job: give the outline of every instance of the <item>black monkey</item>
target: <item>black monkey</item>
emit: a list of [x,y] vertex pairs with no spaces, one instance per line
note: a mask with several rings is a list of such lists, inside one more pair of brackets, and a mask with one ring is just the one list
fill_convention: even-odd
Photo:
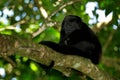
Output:
[[98,64],[102,53],[101,45],[97,37],[91,29],[83,22],[82,21],[80,17],[72,15],[69,15],[65,17],[62,23],[62,26],[60,34],[60,42],[57,44],[53,42],[47,41],[43,41],[39,43],[45,45],[46,45],[51,48],[57,51],[67,55],[76,55],[84,57],[90,59],[94,64]]

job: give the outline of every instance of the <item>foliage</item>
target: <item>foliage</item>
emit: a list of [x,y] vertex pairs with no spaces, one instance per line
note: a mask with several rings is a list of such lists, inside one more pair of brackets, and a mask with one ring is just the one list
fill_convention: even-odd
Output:
[[[4,0],[0,1],[0,33],[6,35],[21,35],[21,37],[28,37],[28,35],[33,36],[33,41],[37,43],[43,40],[49,40],[55,42],[59,42],[59,37],[60,37],[59,33],[60,29],[60,25],[65,15],[72,14],[80,16],[86,24],[88,24],[95,31],[99,38],[102,44],[103,48],[103,53],[102,57],[103,57],[99,66],[99,67],[107,72],[113,76],[117,79],[120,79],[120,68],[120,59],[119,61],[120,53],[120,42],[119,38],[120,32],[120,12],[119,1],[117,0],[89,0],[13,0]],[[10,58],[16,62],[17,66],[17,67],[13,69],[13,67],[8,62],[1,58],[0,59],[0,79],[11,80],[60,80],[64,80],[62,79],[69,80],[78,80],[79,78],[75,75],[73,73],[72,77],[68,78],[64,77],[60,72],[54,70],[50,70],[46,73],[44,69],[37,63],[30,60],[24,57],[24,58],[21,57],[17,55]],[[91,10],[90,7],[86,7],[88,3],[92,3],[90,2],[96,3],[96,7]],[[98,12],[103,10],[104,14],[97,14],[101,12]],[[87,8],[89,8],[88,11],[91,15],[86,12]],[[112,14],[112,16],[110,19],[110,14]],[[5,69],[5,74],[3,74],[3,73]],[[104,18],[102,19],[100,21],[100,18]],[[91,7],[94,5],[93,3]],[[113,74],[115,73],[116,75]]]

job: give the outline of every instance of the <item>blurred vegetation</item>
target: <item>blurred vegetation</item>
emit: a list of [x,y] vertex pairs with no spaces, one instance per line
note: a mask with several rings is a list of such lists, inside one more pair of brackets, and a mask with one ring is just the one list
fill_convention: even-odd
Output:
[[[61,23],[64,17],[69,14],[77,15],[81,17],[83,21],[87,24],[95,31],[99,38],[103,47],[103,53],[101,63],[97,66],[118,80],[120,79],[120,50],[120,21],[120,13],[119,0],[1,0],[0,3],[0,34],[7,35],[23,35],[20,37],[26,37],[26,38],[30,35],[34,36],[33,37],[33,41],[37,43],[43,40],[47,40],[55,42],[59,42],[59,38],[60,36],[59,34]],[[25,57],[21,57],[17,55],[13,56],[11,56],[11,60],[12,59],[16,62],[17,66],[17,67],[13,68],[10,63],[9,63],[2,58],[0,58],[0,80],[80,80],[77,74],[73,73],[70,78],[68,78],[62,75],[63,74],[53,69],[49,70],[46,74],[45,69],[44,69],[37,63]],[[48,23],[50,23],[53,25],[48,25]],[[88,80],[92,80],[89,77]]]

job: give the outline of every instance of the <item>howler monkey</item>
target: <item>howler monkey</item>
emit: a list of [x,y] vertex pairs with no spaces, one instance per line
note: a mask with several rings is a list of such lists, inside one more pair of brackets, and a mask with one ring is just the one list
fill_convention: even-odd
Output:
[[80,17],[72,15],[69,15],[65,17],[62,23],[62,26],[60,34],[60,42],[58,44],[53,42],[47,41],[43,41],[39,43],[45,45],[46,45],[51,48],[63,54],[70,55],[76,55],[84,57],[90,59],[94,64],[98,64],[101,56],[102,51],[100,42],[99,41],[97,37],[91,29],[83,22],[82,21]]

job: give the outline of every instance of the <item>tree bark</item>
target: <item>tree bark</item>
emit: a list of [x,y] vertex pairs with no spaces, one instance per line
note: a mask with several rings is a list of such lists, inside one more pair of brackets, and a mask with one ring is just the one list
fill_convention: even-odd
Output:
[[64,75],[69,76],[70,72],[71,74],[71,69],[74,69],[81,72],[95,80],[113,80],[110,76],[103,72],[99,69],[98,69],[96,65],[92,64],[90,60],[84,58],[79,56],[68,55],[60,54],[60,53],[55,51],[50,48],[49,48],[46,46],[41,45],[33,42],[32,39],[33,38],[28,38],[28,39],[13,35],[13,36],[4,35],[0,35],[0,56],[3,57],[14,55],[19,55],[23,57],[27,57],[32,60],[38,62],[47,66],[48,64],[49,66],[52,61],[56,62],[55,63],[53,67],[55,69],[63,73]]

